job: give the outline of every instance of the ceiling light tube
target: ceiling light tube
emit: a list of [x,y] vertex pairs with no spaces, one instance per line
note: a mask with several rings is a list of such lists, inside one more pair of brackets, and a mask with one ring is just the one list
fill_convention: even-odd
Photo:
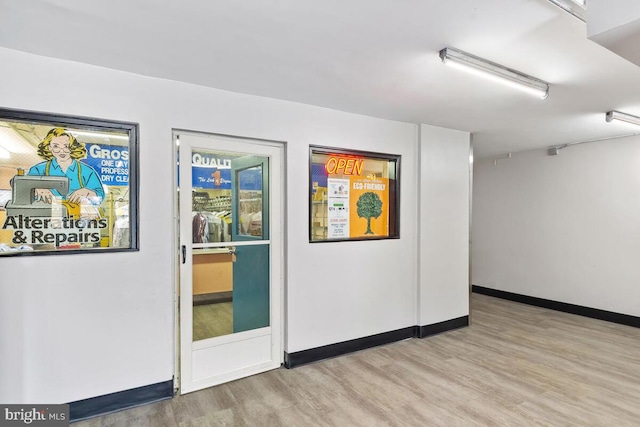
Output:
[[640,126],[640,117],[620,112],[613,110],[615,111],[610,111],[606,113],[606,121],[611,122],[614,120],[622,121],[628,123]]
[[543,81],[515,70],[506,67],[453,48],[448,47],[440,50],[439,55],[443,63],[483,77],[523,91],[543,99],[548,98],[549,88],[549,84]]
[[586,0],[549,0],[550,2],[584,22],[586,22]]

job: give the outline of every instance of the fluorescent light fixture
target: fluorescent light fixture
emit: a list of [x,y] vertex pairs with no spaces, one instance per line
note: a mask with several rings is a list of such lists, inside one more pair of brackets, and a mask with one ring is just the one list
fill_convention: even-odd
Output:
[[586,22],[586,0],[548,0],[552,3],[558,7],[584,22]]
[[610,111],[606,113],[606,121],[611,122],[614,120],[622,121],[628,123],[640,126],[640,117],[624,113],[617,111]]
[[33,152],[33,146],[21,135],[9,126],[0,124],[0,147],[9,153],[24,154]]
[[453,48],[447,47],[438,52],[443,63],[483,77],[487,79],[507,85],[543,99],[548,98],[549,88],[549,84],[543,81],[517,71]]
[[94,137],[110,139],[114,139],[129,140],[129,136],[127,135],[118,134],[103,132],[75,131],[77,130],[66,130],[75,136],[81,136]]
[[0,159],[9,159],[10,157],[10,152],[7,150],[1,147],[0,148]]

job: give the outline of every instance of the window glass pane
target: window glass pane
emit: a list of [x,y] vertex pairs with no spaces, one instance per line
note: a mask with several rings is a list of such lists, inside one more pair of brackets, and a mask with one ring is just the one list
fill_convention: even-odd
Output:
[[0,118],[0,240],[0,256],[22,252],[132,248],[130,172],[130,135],[128,130],[65,125],[40,121],[20,121]]
[[[268,177],[268,158],[259,156],[198,148],[192,152],[191,170],[192,178],[192,187],[193,273],[193,340],[196,341],[269,326],[270,317],[269,304],[269,243],[261,243],[233,246],[236,241],[244,242],[268,239],[268,229],[263,224],[263,218],[268,218],[268,212],[262,212],[269,195],[262,188]],[[228,245],[206,245],[229,241]]]
[[[263,181],[263,170],[260,163],[266,161],[265,157],[243,155],[236,153],[200,149],[192,153],[192,199],[193,221],[193,243],[213,243],[234,241],[241,237],[268,238],[263,231],[262,221],[263,197],[262,185]],[[233,172],[235,172],[237,203],[233,204],[234,197],[232,192]],[[241,168],[236,167],[248,163],[252,166]],[[235,230],[235,239],[232,230]]]
[[378,155],[360,152],[351,152],[321,148],[311,148],[311,178],[310,241],[317,241],[397,237],[397,156],[382,157]]
[[231,175],[231,160],[239,155],[235,153],[229,153],[210,150],[200,150],[192,152],[192,200],[193,222],[193,243],[207,243],[228,242],[232,240],[231,234],[232,210]]
[[238,191],[239,214],[238,235],[257,237],[262,238],[262,209],[263,203],[261,185],[262,187],[262,166],[254,167],[238,171],[237,176],[239,188]]

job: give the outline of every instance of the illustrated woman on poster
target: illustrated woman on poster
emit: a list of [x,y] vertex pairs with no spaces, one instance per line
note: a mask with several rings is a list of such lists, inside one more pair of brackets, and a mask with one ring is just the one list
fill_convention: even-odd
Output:
[[86,158],[87,152],[85,146],[63,128],[53,128],[47,134],[43,140],[38,146],[38,155],[45,160],[29,169],[28,175],[53,176],[69,177],[69,194],[61,195],[57,190],[41,189],[36,189],[36,200],[52,203],[54,198],[62,198],[71,203],[80,203],[84,201],[89,201],[94,204],[100,204],[105,194],[102,183],[96,171],[89,165],[78,160]]

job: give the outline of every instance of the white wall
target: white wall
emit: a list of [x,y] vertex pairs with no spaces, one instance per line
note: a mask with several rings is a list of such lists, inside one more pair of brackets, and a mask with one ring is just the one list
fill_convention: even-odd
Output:
[[597,43],[640,67],[640,54],[637,47],[640,36],[640,3],[636,0],[589,0],[587,11],[587,37]]
[[469,315],[469,203],[470,179],[470,133],[424,125],[420,126],[420,196],[419,229],[420,236],[419,261],[420,292],[419,305],[419,325],[424,326]]
[[499,160],[495,167],[491,158],[475,164],[473,204],[473,264],[472,283],[495,289],[636,316],[640,315],[640,271],[637,267],[640,251],[640,137],[577,145],[561,150],[559,156],[547,156],[544,149],[514,154],[512,159]]
[[[287,206],[288,230],[286,351],[293,352],[415,325],[418,321],[417,299],[418,125],[383,120],[294,103],[243,95],[27,54],[0,48],[0,107],[32,110],[136,122],[140,124],[140,252],[124,253],[0,258],[0,402],[69,402],[172,379],[173,372],[174,276],[173,231],[172,128],[287,141]],[[401,210],[401,240],[315,244],[308,244],[308,146],[313,144],[375,151],[402,155]],[[423,316],[425,321],[466,314],[453,292],[446,290],[441,299],[441,273],[434,273],[433,282],[424,270],[422,293],[425,314],[435,309],[437,314]],[[420,244],[425,254],[443,247],[452,248],[449,234],[434,232]],[[423,182],[422,202],[432,207],[447,199],[442,191],[430,191]],[[444,165],[455,161],[457,154],[433,145],[429,159],[435,167],[439,155],[446,157]],[[457,199],[448,205],[453,209],[465,206]],[[455,258],[462,264],[463,250]],[[429,204],[431,194],[439,199]]]
[[587,35],[589,38],[615,29],[640,19],[640,3],[636,0],[590,0],[587,9]]

